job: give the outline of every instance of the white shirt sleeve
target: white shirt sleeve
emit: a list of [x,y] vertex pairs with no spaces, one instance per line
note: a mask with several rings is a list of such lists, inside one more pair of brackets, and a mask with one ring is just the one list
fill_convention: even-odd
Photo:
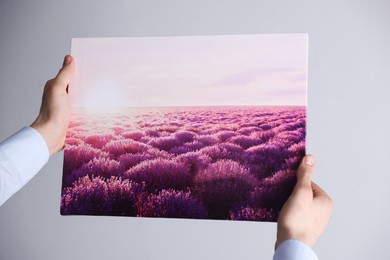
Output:
[[273,260],[318,260],[317,256],[314,252],[309,246],[302,242],[297,240],[286,240],[280,244],[276,250],[274,255]]
[[0,206],[22,187],[46,164],[49,158],[49,151],[46,143],[42,136],[34,128],[28,127],[24,127],[16,133],[0,143]]

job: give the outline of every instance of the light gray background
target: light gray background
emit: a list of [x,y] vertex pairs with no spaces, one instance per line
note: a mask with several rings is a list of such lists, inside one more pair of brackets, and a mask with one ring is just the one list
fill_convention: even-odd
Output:
[[[274,0],[260,1],[230,0],[114,1],[95,0],[85,1],[28,1],[0,0],[0,140],[5,138],[23,126],[31,123],[38,113],[44,83],[57,73],[64,55],[70,51],[71,37],[151,36],[256,33],[309,32],[309,75],[307,148],[317,159],[315,179],[334,199],[335,206],[332,221],[315,249],[321,259],[388,259],[388,243],[390,239],[390,172],[389,168],[390,124],[390,1],[334,0],[321,1],[313,0],[285,1]],[[243,259],[272,259],[276,224],[265,223],[124,218],[116,217],[63,217],[59,214],[62,162],[62,152],[52,158],[34,179],[0,208],[0,259]]]

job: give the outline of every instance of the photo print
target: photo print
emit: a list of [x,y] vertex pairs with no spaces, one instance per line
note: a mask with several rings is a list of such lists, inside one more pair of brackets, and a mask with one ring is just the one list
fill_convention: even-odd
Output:
[[72,113],[65,144],[61,206],[61,215],[92,215],[262,221],[276,222],[280,210],[295,185],[297,168],[305,152],[308,36],[304,34],[262,34],[258,35],[233,35],[103,38],[73,38],[71,51],[76,67],[74,77],[69,87]]

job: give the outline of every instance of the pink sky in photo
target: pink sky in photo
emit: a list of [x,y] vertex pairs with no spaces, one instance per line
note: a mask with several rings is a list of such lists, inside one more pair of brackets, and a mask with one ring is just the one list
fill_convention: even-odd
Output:
[[104,108],[128,106],[194,106],[223,105],[306,105],[308,38],[306,34],[264,34],[258,35],[183,36],[175,37],[90,38],[72,39],[72,54],[76,62],[76,72],[69,89],[73,107],[97,107]]

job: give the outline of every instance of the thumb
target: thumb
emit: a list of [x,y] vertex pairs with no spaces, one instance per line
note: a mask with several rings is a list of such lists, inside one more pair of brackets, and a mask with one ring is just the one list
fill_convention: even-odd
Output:
[[59,72],[55,78],[54,80],[60,85],[64,87],[66,87],[69,83],[72,77],[74,70],[74,61],[72,56],[70,55],[66,55],[64,59],[63,65]]
[[299,187],[308,187],[311,189],[312,182],[312,178],[314,171],[314,165],[315,159],[314,161],[314,156],[310,155],[306,155],[302,160],[297,172],[297,182],[296,186]]

